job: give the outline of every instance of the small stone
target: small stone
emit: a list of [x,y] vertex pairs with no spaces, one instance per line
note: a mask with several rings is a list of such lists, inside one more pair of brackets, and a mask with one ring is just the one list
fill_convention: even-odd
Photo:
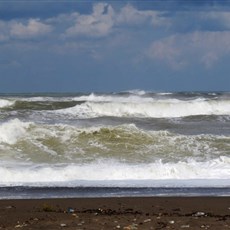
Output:
[[189,228],[191,226],[189,225],[181,225],[181,228]]
[[150,220],[152,219],[147,219],[142,222],[146,223],[152,221]]
[[119,229],[122,227],[119,225],[117,225],[116,228]]
[[9,209],[15,208],[15,206],[7,206],[4,208]]
[[62,227],[66,227],[67,225],[63,223],[59,225]]
[[24,223],[22,224],[18,224],[14,227],[17,228],[21,228],[26,226],[28,225]]
[[73,208],[69,207],[68,209],[68,213],[74,213],[75,211]]
[[133,224],[128,226],[123,227],[123,230],[136,230],[137,228],[137,224]]
[[174,220],[170,220],[169,222],[170,224],[174,224],[176,222]]
[[206,214],[203,212],[196,212],[194,215],[194,216],[199,217],[204,216]]
[[211,226],[207,225],[204,225],[204,224],[199,227],[207,229]]

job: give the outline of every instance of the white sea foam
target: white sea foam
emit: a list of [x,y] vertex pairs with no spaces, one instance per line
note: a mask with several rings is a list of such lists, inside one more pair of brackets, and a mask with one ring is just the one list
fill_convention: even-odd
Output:
[[22,98],[18,98],[17,100],[29,101],[29,102],[44,101],[55,101],[55,98],[51,97],[42,97],[38,96],[36,97]]
[[140,95],[118,96],[120,95],[97,95],[93,93],[89,95],[86,95],[78,97],[74,97],[73,100],[76,101],[96,102],[106,102],[123,103],[134,102],[138,103],[145,102],[152,102],[156,99],[154,99],[150,97],[140,97]]
[[23,138],[23,136],[27,133],[27,129],[31,123],[29,122],[23,122],[16,118],[7,122],[0,124],[0,143],[14,144],[16,143],[18,139]]
[[57,102],[62,101],[63,102],[68,101],[72,101],[74,100],[73,97],[61,97],[61,101],[60,98],[59,97],[55,97],[47,96],[48,97],[42,96],[37,96],[33,97],[18,97],[14,99],[17,101],[32,102]]
[[[230,178],[230,157],[220,157],[206,162],[199,162],[193,161],[173,163],[163,163],[160,161],[154,163],[133,165],[118,162],[110,160],[111,161],[98,161],[88,164],[83,164],[79,165],[75,164],[67,165],[32,165],[20,164],[15,167],[15,165],[10,165],[6,163],[0,165],[0,174],[5,176],[0,178],[0,185],[23,185],[36,183],[42,185],[49,183],[55,186],[58,186],[60,182],[63,185],[72,185],[81,182],[82,186],[87,185],[88,181],[94,181],[94,185],[101,185],[106,184],[108,187],[108,182],[111,182],[111,184],[116,185],[116,180],[119,184],[132,181],[142,181],[142,185],[151,186],[148,181],[163,181],[172,180],[175,186],[181,180],[187,180],[194,181],[191,186],[196,186],[195,181],[198,180],[204,180],[208,181],[219,180],[224,180],[225,184]],[[167,187],[167,183],[163,185]],[[213,186],[213,184],[209,184],[209,186]]]
[[0,108],[8,107],[13,105],[15,102],[16,101],[13,101],[5,99],[0,99]]
[[29,160],[33,162],[55,163],[60,162],[85,162],[85,160],[93,160],[102,157],[117,159],[122,159],[128,162],[151,162],[157,159],[161,159],[164,161],[173,161],[184,160],[190,157],[194,159],[205,160],[212,159],[217,156],[226,155],[230,136],[205,134],[195,135],[187,135],[177,134],[162,130],[159,131],[145,130],[139,128],[133,124],[126,124],[115,126],[102,125],[87,127],[79,127],[74,125],[58,124],[38,124],[31,122],[23,122],[18,119],[14,119],[0,124],[0,145],[2,152],[0,157],[8,156],[8,152],[14,152],[13,159],[17,156],[17,152],[23,153],[21,160]]
[[127,91],[127,93],[139,95],[141,96],[147,94],[145,93],[149,93],[147,91],[136,89],[132,90]]
[[[65,95],[54,96],[46,94],[42,95],[24,95],[3,96],[0,100],[1,115],[0,130],[0,178],[0,186],[32,185],[37,186],[102,186],[126,187],[145,186],[149,187],[160,186],[182,186],[200,187],[205,186],[209,187],[222,186],[229,187],[230,173],[229,140],[230,99],[229,95],[185,94],[181,93],[169,95],[158,93],[135,91],[115,94]],[[181,119],[181,117],[194,115],[224,115],[215,117],[204,116]],[[147,119],[164,117],[169,119]],[[101,117],[98,119],[85,119],[85,118]],[[140,116],[141,119],[133,119]]]
[[[130,117],[147,117],[158,118],[179,117],[201,115],[230,115],[230,100],[221,101],[209,100],[198,99],[190,101],[181,101],[176,99],[162,100],[154,100],[149,98],[139,101],[132,100],[132,99],[124,101],[111,101],[101,102],[93,101],[84,103],[71,108],[63,109],[56,112],[61,113],[68,114],[84,118],[102,116]],[[150,100],[152,101],[145,101]]]

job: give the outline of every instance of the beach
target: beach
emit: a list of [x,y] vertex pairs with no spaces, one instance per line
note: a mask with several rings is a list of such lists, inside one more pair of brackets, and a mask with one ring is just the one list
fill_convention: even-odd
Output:
[[217,230],[230,229],[230,197],[117,197],[115,198],[112,197],[108,198],[88,198],[54,199],[42,199],[0,200],[0,229],[88,229],[122,229],[126,230],[141,229],[213,229]]

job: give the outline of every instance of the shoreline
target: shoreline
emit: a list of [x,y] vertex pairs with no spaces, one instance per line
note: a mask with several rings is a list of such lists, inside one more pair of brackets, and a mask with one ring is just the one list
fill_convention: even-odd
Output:
[[63,187],[62,186],[56,187],[41,187],[19,186],[8,186],[4,187],[0,187],[0,200],[15,199],[44,199],[67,198],[95,198],[118,197],[206,197],[221,197],[230,196],[230,187],[162,187],[99,187],[93,186]]
[[122,229],[126,230],[139,229],[219,229],[230,229],[230,196],[222,197],[170,197],[119,197],[97,198],[77,198],[43,199],[14,199],[0,200],[0,229],[14,229],[18,228],[27,229],[103,229]]

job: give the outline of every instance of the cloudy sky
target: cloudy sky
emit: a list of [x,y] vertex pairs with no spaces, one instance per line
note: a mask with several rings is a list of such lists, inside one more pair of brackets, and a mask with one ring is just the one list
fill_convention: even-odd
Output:
[[191,1],[174,0],[168,1],[141,0],[137,1],[75,1],[71,0],[59,1],[45,0],[41,1],[25,0],[1,0],[0,5],[0,92],[114,92],[135,89],[158,91],[230,91],[230,1],[201,1],[197,0]]

